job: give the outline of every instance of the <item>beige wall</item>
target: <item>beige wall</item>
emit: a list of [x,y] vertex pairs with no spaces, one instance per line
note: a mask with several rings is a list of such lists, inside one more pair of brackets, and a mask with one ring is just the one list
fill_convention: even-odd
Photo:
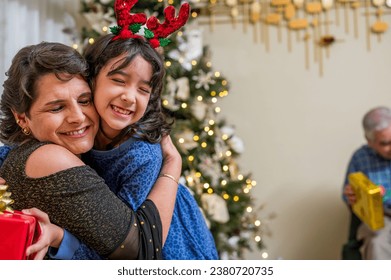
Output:
[[[234,30],[229,26],[217,26],[214,32],[210,34],[208,26],[203,26],[204,43],[210,46],[214,70],[220,71],[231,84],[230,94],[221,104],[223,117],[236,126],[238,136],[244,140],[246,150],[239,160],[242,170],[252,172],[257,184],[253,194],[259,204],[267,203],[263,215],[273,212],[278,216],[269,223],[273,235],[264,239],[270,259],[340,259],[340,247],[347,235],[348,212],[341,200],[341,187],[347,163],[354,149],[364,143],[361,127],[361,118],[369,108],[379,105],[391,105],[390,77],[391,73],[391,32],[382,38],[382,44],[373,39],[371,52],[367,52],[363,25],[358,39],[336,30],[337,39],[344,39],[331,47],[330,57],[324,61],[324,77],[319,77],[318,66],[314,64],[311,53],[310,69],[305,71],[304,56],[304,45],[294,41],[292,53],[288,53],[285,32],[282,43],[278,43],[276,32],[270,29],[271,50],[267,53],[263,45],[253,43],[252,32],[244,34],[239,26]],[[247,258],[256,259],[261,258],[258,253],[249,253]]]

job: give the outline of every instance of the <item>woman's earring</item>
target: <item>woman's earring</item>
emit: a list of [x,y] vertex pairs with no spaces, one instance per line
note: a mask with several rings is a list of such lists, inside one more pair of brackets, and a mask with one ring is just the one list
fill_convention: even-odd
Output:
[[16,122],[19,126],[20,122],[20,119],[16,119]]
[[22,131],[26,136],[27,134],[27,136],[31,134],[31,131],[29,127],[24,127],[23,129],[22,127]]

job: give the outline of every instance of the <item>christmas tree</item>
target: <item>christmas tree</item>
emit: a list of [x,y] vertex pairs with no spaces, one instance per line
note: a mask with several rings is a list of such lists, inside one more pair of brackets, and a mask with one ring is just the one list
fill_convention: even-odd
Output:
[[[263,221],[257,217],[262,207],[255,208],[250,192],[256,184],[249,174],[241,174],[236,159],[244,150],[244,145],[240,138],[236,136],[234,127],[229,125],[219,114],[221,109],[218,105],[219,99],[226,97],[229,92],[229,83],[219,72],[212,69],[208,48],[203,46],[201,30],[196,24],[197,9],[192,9],[192,21],[183,29],[170,37],[171,43],[165,48],[164,52],[166,71],[166,78],[163,97],[163,107],[176,121],[171,135],[182,157],[183,163],[181,183],[189,187],[198,203],[216,242],[217,248],[222,259],[238,259],[243,258],[246,249],[264,250],[262,236],[269,233],[264,224],[266,217]],[[89,24],[81,28],[80,42],[75,48],[94,41],[99,36],[108,32],[110,26],[116,25],[113,0],[81,0],[82,14]],[[144,12],[148,17],[153,14],[161,19],[165,5],[163,1],[143,1],[138,3],[132,8],[132,12]],[[181,2],[170,0],[169,4],[179,8]]]

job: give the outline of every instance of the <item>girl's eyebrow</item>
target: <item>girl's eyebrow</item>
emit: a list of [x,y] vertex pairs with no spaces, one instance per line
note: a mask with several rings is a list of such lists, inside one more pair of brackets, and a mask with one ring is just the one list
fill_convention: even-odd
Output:
[[[128,78],[128,77],[132,76],[126,72],[125,72],[121,70],[114,70],[110,71],[107,75],[110,76],[115,74],[119,74],[124,76]],[[142,84],[143,83],[147,85],[150,85],[151,83],[151,81],[146,80],[142,80]]]

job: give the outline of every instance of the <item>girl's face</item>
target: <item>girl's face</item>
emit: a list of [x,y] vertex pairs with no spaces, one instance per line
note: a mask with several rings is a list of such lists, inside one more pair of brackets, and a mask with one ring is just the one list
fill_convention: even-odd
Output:
[[126,67],[110,74],[108,73],[121,64],[125,56],[124,54],[109,61],[100,71],[95,80],[94,103],[97,111],[101,119],[101,128],[107,137],[113,138],[119,134],[123,128],[135,123],[141,119],[146,111],[151,94],[151,88],[150,83],[152,76],[152,65],[140,56],[135,57],[131,63]]
[[33,103],[29,111],[30,117],[25,114],[15,114],[15,117],[20,120],[20,127],[30,127],[33,136],[40,141],[48,141],[62,146],[66,148],[76,155],[86,152],[92,148],[94,143],[94,139],[99,127],[99,119],[92,101],[92,94],[87,82],[79,76],[75,76],[71,80],[65,81],[61,81],[53,74],[48,74],[40,78],[36,83],[37,98]]

